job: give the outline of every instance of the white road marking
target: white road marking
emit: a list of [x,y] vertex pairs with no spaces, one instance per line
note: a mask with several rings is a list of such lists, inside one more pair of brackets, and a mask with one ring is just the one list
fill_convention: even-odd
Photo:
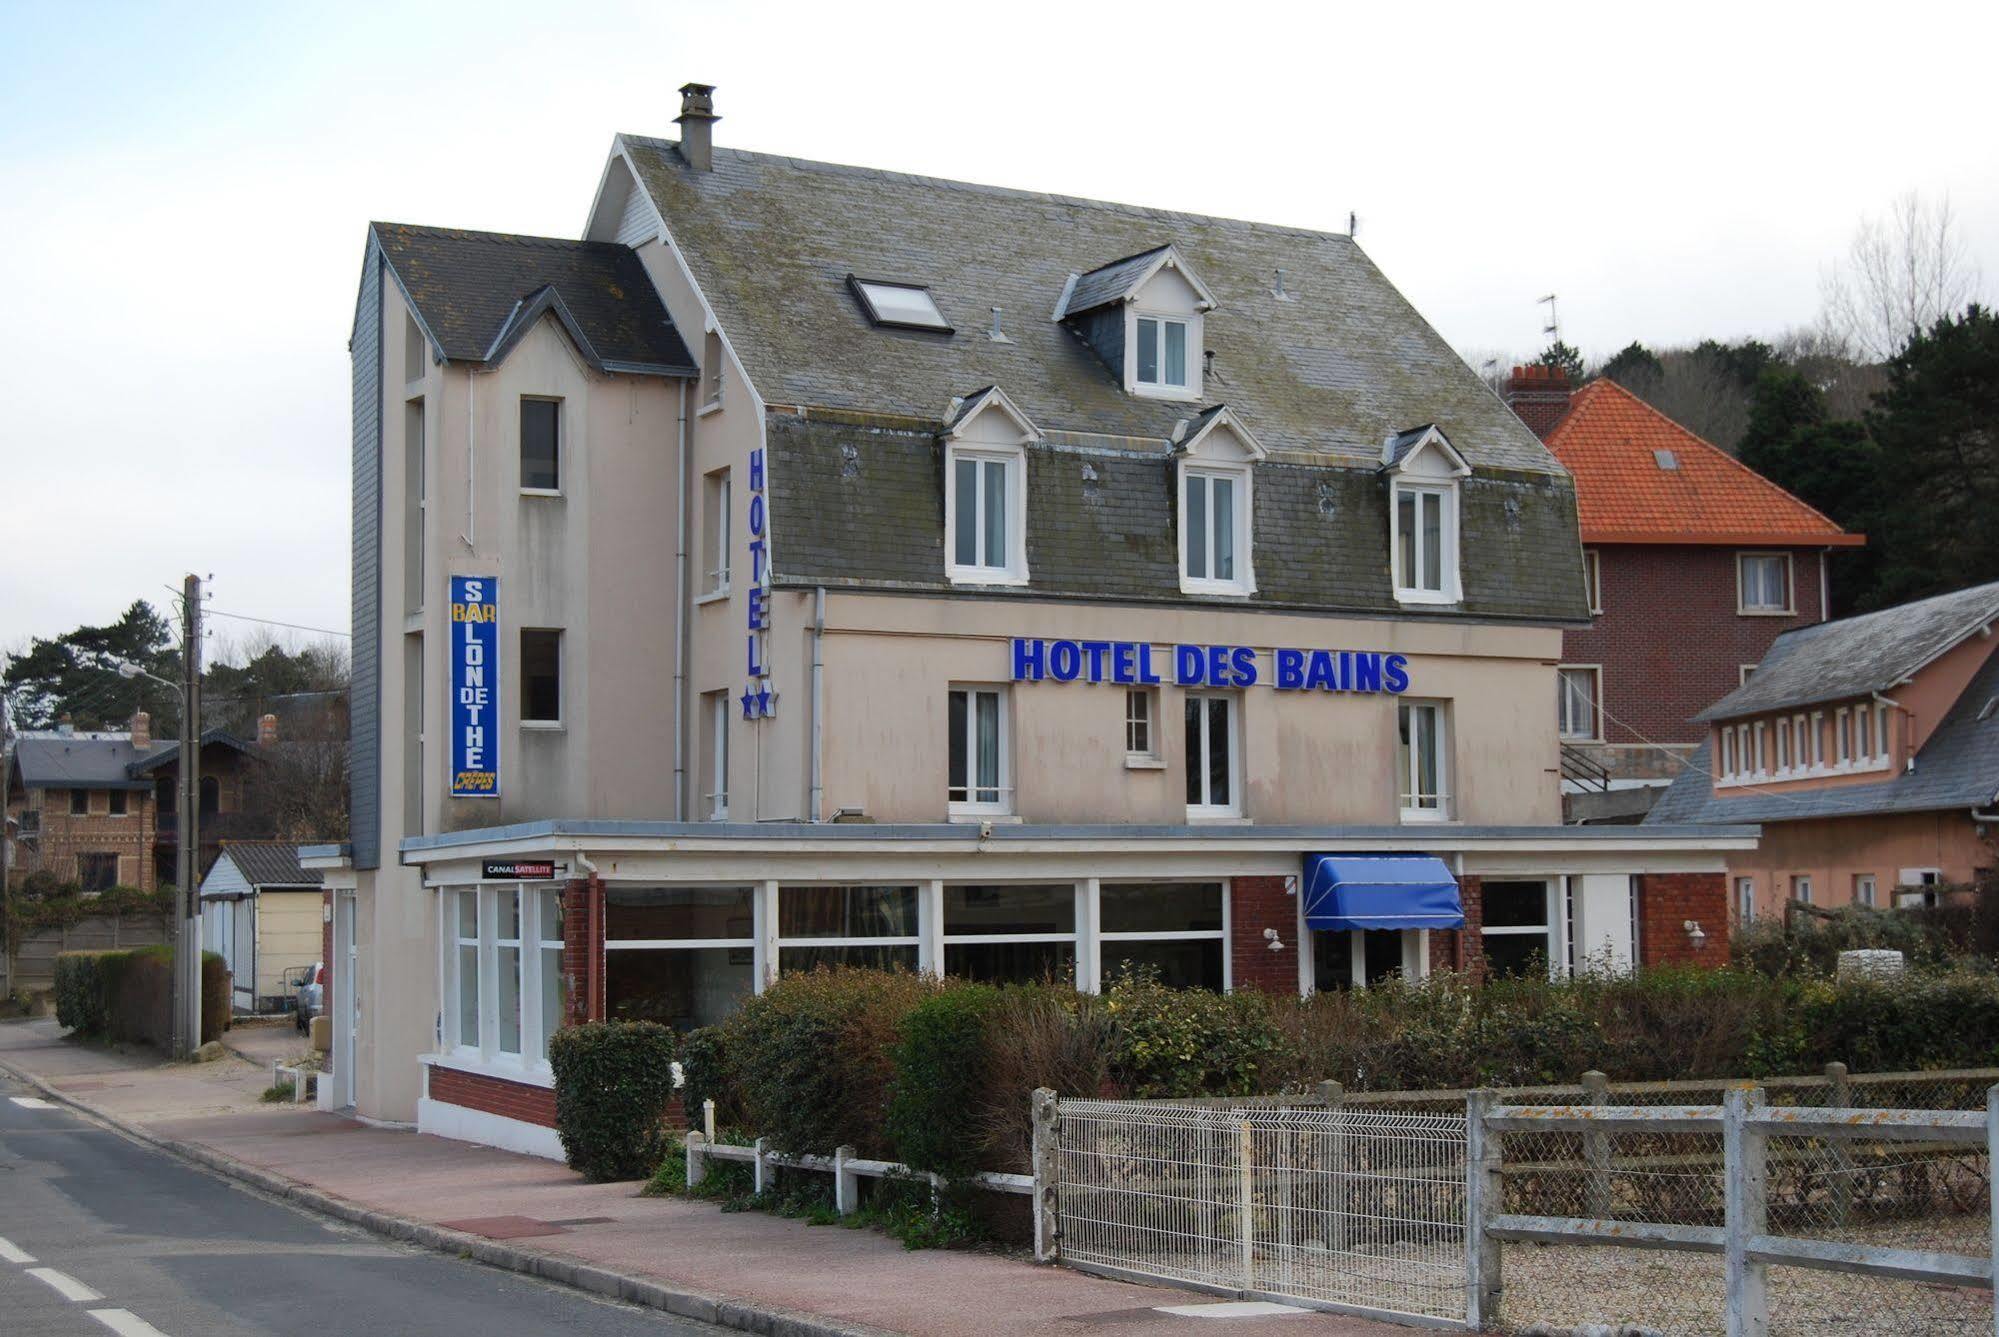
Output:
[[164,1333],[130,1311],[122,1308],[87,1310],[91,1316],[121,1337],[167,1337]]
[[1261,1301],[1225,1301],[1211,1303],[1156,1307],[1157,1312],[1179,1316],[1202,1318],[1245,1318],[1309,1312],[1300,1307]]
[[26,1274],[41,1281],[55,1290],[67,1300],[74,1302],[93,1302],[102,1300],[104,1296],[65,1273],[50,1267],[29,1268]]
[[10,1098],[15,1105],[31,1109],[47,1109],[52,1110],[60,1107],[55,1103],[39,1097],[24,1097],[18,1096]]
[[21,1249],[5,1238],[0,1236],[0,1262],[11,1264],[30,1264],[37,1261],[34,1256]]

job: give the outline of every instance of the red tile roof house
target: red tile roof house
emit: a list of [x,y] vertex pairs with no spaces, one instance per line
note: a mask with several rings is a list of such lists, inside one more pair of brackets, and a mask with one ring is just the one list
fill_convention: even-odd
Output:
[[1556,717],[1563,744],[1570,820],[1637,820],[1709,733],[1695,717],[1713,701],[1739,686],[1781,633],[1826,620],[1828,553],[1865,541],[1606,378],[1571,393],[1563,371],[1539,366],[1513,368],[1507,401],[1576,479],[1591,624],[1565,632]]

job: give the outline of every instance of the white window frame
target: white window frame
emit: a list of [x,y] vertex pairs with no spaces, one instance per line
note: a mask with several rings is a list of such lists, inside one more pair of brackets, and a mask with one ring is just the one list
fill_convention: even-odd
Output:
[[1810,727],[1812,743],[1810,761],[1811,769],[1815,772],[1823,772],[1825,768],[1825,740],[1824,736],[1825,716],[1823,711],[1813,711],[1810,717]]
[[[1126,315],[1127,381],[1129,392],[1138,396],[1192,401],[1201,398],[1203,375],[1203,319],[1202,315],[1143,307],[1130,302]],[[1175,323],[1185,330],[1184,386],[1163,381],[1165,368],[1166,327]],[[1163,379],[1145,382],[1139,378],[1140,321],[1157,322],[1157,346],[1155,350],[1155,365]]]
[[1182,878],[1160,879],[1119,877],[1104,879],[1090,879],[1086,887],[1088,923],[1101,924],[1102,883],[1143,883],[1162,886],[1172,884],[1220,886],[1221,928],[1213,930],[1106,931],[1098,928],[1094,935],[1094,957],[1089,976],[1099,991],[1104,979],[1105,944],[1204,941],[1221,941],[1222,992],[1233,992],[1232,963],[1230,950],[1232,883],[1228,878]]
[[1835,764],[1838,769],[1848,769],[1853,763],[1852,730],[1852,711],[1848,708],[1842,707],[1835,710]]
[[[1243,814],[1243,756],[1241,696],[1226,692],[1187,692],[1184,697],[1185,703],[1198,703],[1203,718],[1197,733],[1201,755],[1183,757],[1190,781],[1197,775],[1200,800],[1187,802],[1186,814],[1189,821],[1240,819]],[[1209,765],[1210,713],[1218,707],[1226,713],[1229,756],[1226,763],[1230,795],[1226,803],[1215,803],[1209,785]],[[1184,734],[1185,710],[1184,704],[1181,719]]]
[[[498,1071],[510,1076],[547,1080],[546,1039],[564,1024],[561,1016],[551,1020],[540,1015],[543,977],[553,956],[553,969],[561,971],[563,942],[560,936],[549,942],[541,938],[537,896],[557,896],[557,934],[563,930],[560,884],[500,883],[444,889],[437,907],[444,922],[440,939],[447,950],[441,973],[446,1001],[441,1022],[440,1056],[459,1064]],[[519,1052],[499,1049],[499,953],[502,948],[518,948],[516,979],[519,990]],[[468,1038],[462,1033],[460,948],[473,948],[478,972],[476,1005],[477,1035]],[[520,896],[521,937],[500,939],[501,896]],[[477,932],[471,939],[462,936],[456,912],[460,895],[474,898]]]
[[1603,610],[1601,579],[1601,557],[1600,550],[1586,547],[1583,551],[1584,570],[1588,611],[1593,615],[1601,614]]
[[[478,1057],[482,1052],[485,1008],[483,996],[484,978],[487,973],[482,950],[486,917],[485,898],[477,887],[449,890],[440,902],[441,910],[447,917],[449,951],[447,1027],[443,1040],[446,1051],[462,1056]],[[463,988],[462,951],[468,947],[473,950],[477,977],[473,983],[475,1033],[468,1038],[463,1032]],[[469,898],[473,906],[473,931],[470,937],[465,936],[459,911],[464,901],[458,898]]]
[[714,881],[666,882],[648,881],[638,885],[665,890],[701,890],[750,891],[751,936],[743,938],[671,939],[614,939],[610,937],[606,920],[602,951],[695,951],[713,949],[749,949],[752,953],[752,993],[763,993],[776,970],[776,962],[769,949],[776,932],[776,882],[720,882]]
[[1738,685],[1743,685],[1749,682],[1758,668],[1758,664],[1740,664]]
[[1853,706],[1853,762],[1856,769],[1868,769],[1872,764],[1873,759],[1872,744],[1872,706],[1866,702]]
[[1790,889],[1791,899],[1801,904],[1812,906],[1814,893],[1812,876],[1808,874],[1793,874],[1790,879]]
[[[731,591],[731,561],[733,488],[731,469],[726,466],[703,475],[703,588],[699,600],[704,601],[726,597]],[[709,514],[712,497],[712,522]]]
[[[1180,590],[1187,594],[1249,595],[1255,591],[1252,570],[1253,533],[1252,472],[1248,464],[1235,465],[1181,460],[1178,467],[1179,549]],[[1189,522],[1189,488],[1198,479],[1207,493],[1203,511],[1207,521],[1207,537],[1212,539],[1214,482],[1223,479],[1230,483],[1233,549],[1230,555],[1234,576],[1226,578],[1190,575],[1192,528]],[[1208,567],[1211,573],[1215,568],[1213,545],[1209,542]]]
[[1719,731],[1717,778],[1731,781],[1740,775],[1740,758],[1736,726],[1722,726]]
[[[778,917],[768,931],[774,935],[771,968],[774,976],[782,977],[782,952],[787,949],[891,947],[915,949],[919,970],[924,968],[922,961],[926,917],[932,911],[924,880],[867,883],[847,881],[807,881],[780,883],[777,888],[778,904],[775,911]],[[915,918],[913,932],[907,935],[786,937],[781,935],[782,901],[786,891],[804,891],[821,887],[869,887],[885,889],[908,888],[914,890]]]
[[[1076,983],[1079,991],[1094,992],[1100,966],[1093,956],[1087,989],[1083,970],[1088,942],[1098,936],[1088,926],[1096,921],[1096,881],[1080,882],[1062,878],[1015,879],[976,882],[960,878],[937,883],[938,895],[936,900],[938,957],[934,970],[940,977],[947,974],[948,948],[955,945],[1070,943],[1076,965]],[[1072,886],[1075,899],[1074,930],[1068,933],[950,933],[946,908],[948,887],[956,886],[1046,886],[1061,885],[1066,883]]]
[[1775,774],[1781,777],[1790,775],[1792,766],[1792,723],[1788,717],[1780,717],[1774,723]]
[[[1561,741],[1581,743],[1602,742],[1604,737],[1602,688],[1603,670],[1600,664],[1562,664],[1557,666],[1558,682],[1558,733]],[[1591,685],[1589,691],[1590,716],[1587,733],[1577,733],[1565,726],[1564,721],[1569,715],[1570,693],[1568,683],[1570,674],[1587,675]]]
[[706,821],[726,821],[729,816],[729,730],[732,700],[731,693],[725,690],[704,694],[704,703],[709,713],[708,727],[711,731],[712,744],[708,761],[707,788],[703,796],[708,808]]
[[1884,703],[1877,703],[1875,710],[1875,744],[1874,755],[1878,765],[1887,766],[1892,762],[1890,744],[1890,707]]
[[[967,696],[965,716],[967,772],[963,799],[951,798],[948,738],[945,757],[947,813],[953,819],[1011,816],[1013,811],[1012,722],[1011,690],[1006,684],[952,682],[948,685],[945,724],[947,735],[949,727],[949,694],[964,692]],[[997,786],[978,785],[974,779],[978,769],[977,695],[991,693],[997,698]],[[971,797],[975,793],[989,788],[999,796],[993,801],[982,801]]]
[[[1156,686],[1130,686],[1125,691],[1124,733],[1126,765],[1135,769],[1158,769],[1164,765],[1161,749],[1161,694]],[[1140,729],[1143,733],[1142,739],[1135,735]],[[1142,742],[1144,746],[1135,747],[1134,742]],[[1133,710],[1136,702],[1143,709]]]
[[1569,939],[1571,935],[1568,898],[1565,879],[1525,876],[1488,879],[1497,882],[1542,882],[1544,890],[1544,917],[1541,925],[1489,926],[1481,922],[1480,937],[1517,936],[1539,936],[1547,942],[1547,969],[1550,980],[1560,980],[1568,974]]
[[1769,776],[1768,764],[1769,756],[1767,747],[1768,737],[1768,729],[1767,722],[1758,720],[1751,726],[1754,746],[1754,764],[1753,773],[1758,776]]
[[[1442,822],[1451,820],[1451,726],[1448,705],[1445,701],[1402,698],[1397,703],[1394,744],[1400,761],[1401,716],[1407,711],[1410,718],[1411,739],[1408,752],[1406,773],[1397,776],[1399,817],[1403,823]],[[1415,722],[1418,712],[1427,712],[1433,723],[1437,793],[1426,796],[1419,792],[1420,763],[1417,745]],[[1432,806],[1422,806],[1425,798],[1435,800]]]
[[[1462,601],[1459,561],[1459,489],[1455,480],[1409,480],[1398,477],[1390,493],[1390,557],[1396,601],[1411,604],[1454,605]],[[1423,546],[1420,539],[1425,498],[1434,498],[1440,508],[1440,588],[1432,590],[1420,583],[1430,573],[1423,571]],[[1401,563],[1401,502],[1405,493],[1415,495],[1418,541],[1410,547],[1416,571],[1404,573]]]
[[[568,700],[566,661],[567,639],[565,627],[527,626],[519,629],[514,647],[519,657],[521,679],[516,688],[518,723],[523,730],[559,731],[565,727],[565,708]],[[552,717],[530,717],[525,712],[525,678],[527,665],[524,638],[529,631],[554,635],[556,695],[556,714]]]
[[[1741,551],[1736,554],[1738,604],[1738,616],[1796,616],[1795,580],[1795,564],[1790,553],[1781,551]],[[1749,561],[1777,560],[1783,563],[1784,602],[1781,607],[1749,603],[1747,597],[1746,572]]]
[[524,394],[518,396],[519,402],[547,402],[555,405],[555,455],[556,487],[549,488],[529,486],[520,482],[525,444],[521,430],[521,410],[517,407],[515,418],[516,441],[515,445],[516,481],[520,495],[538,497],[561,497],[569,474],[568,445],[569,427],[566,401],[563,397],[550,395]]
[[1739,876],[1734,881],[1738,922],[1744,925],[1754,923],[1756,918],[1755,878],[1751,877]]
[[[946,447],[945,496],[945,553],[948,579],[954,583],[983,585],[1020,586],[1028,583],[1025,540],[1026,474],[1024,446],[959,445],[953,442]],[[985,487],[986,465],[996,463],[1003,465],[1006,490],[1005,502],[1007,533],[1003,541],[1005,563],[997,567],[977,562],[962,565],[958,560],[958,464],[962,461],[974,462],[980,490]],[[974,517],[979,530],[983,531],[986,513],[981,494],[975,498]],[[974,558],[982,556],[987,548],[983,532],[974,532]]]
[[1853,903],[1869,907],[1878,907],[1878,879],[1876,874],[1854,874],[1853,881]]

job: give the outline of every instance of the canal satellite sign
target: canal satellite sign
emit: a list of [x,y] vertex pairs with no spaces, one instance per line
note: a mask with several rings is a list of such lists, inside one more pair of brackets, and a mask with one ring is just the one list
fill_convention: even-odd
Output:
[[452,576],[450,582],[450,795],[455,798],[496,798],[500,797],[499,734],[498,579],[484,576]]

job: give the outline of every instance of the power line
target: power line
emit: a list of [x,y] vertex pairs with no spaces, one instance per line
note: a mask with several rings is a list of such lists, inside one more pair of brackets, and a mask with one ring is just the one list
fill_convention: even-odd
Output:
[[203,611],[206,616],[215,616],[337,637],[344,639],[352,639],[349,632],[221,611],[210,608]]

